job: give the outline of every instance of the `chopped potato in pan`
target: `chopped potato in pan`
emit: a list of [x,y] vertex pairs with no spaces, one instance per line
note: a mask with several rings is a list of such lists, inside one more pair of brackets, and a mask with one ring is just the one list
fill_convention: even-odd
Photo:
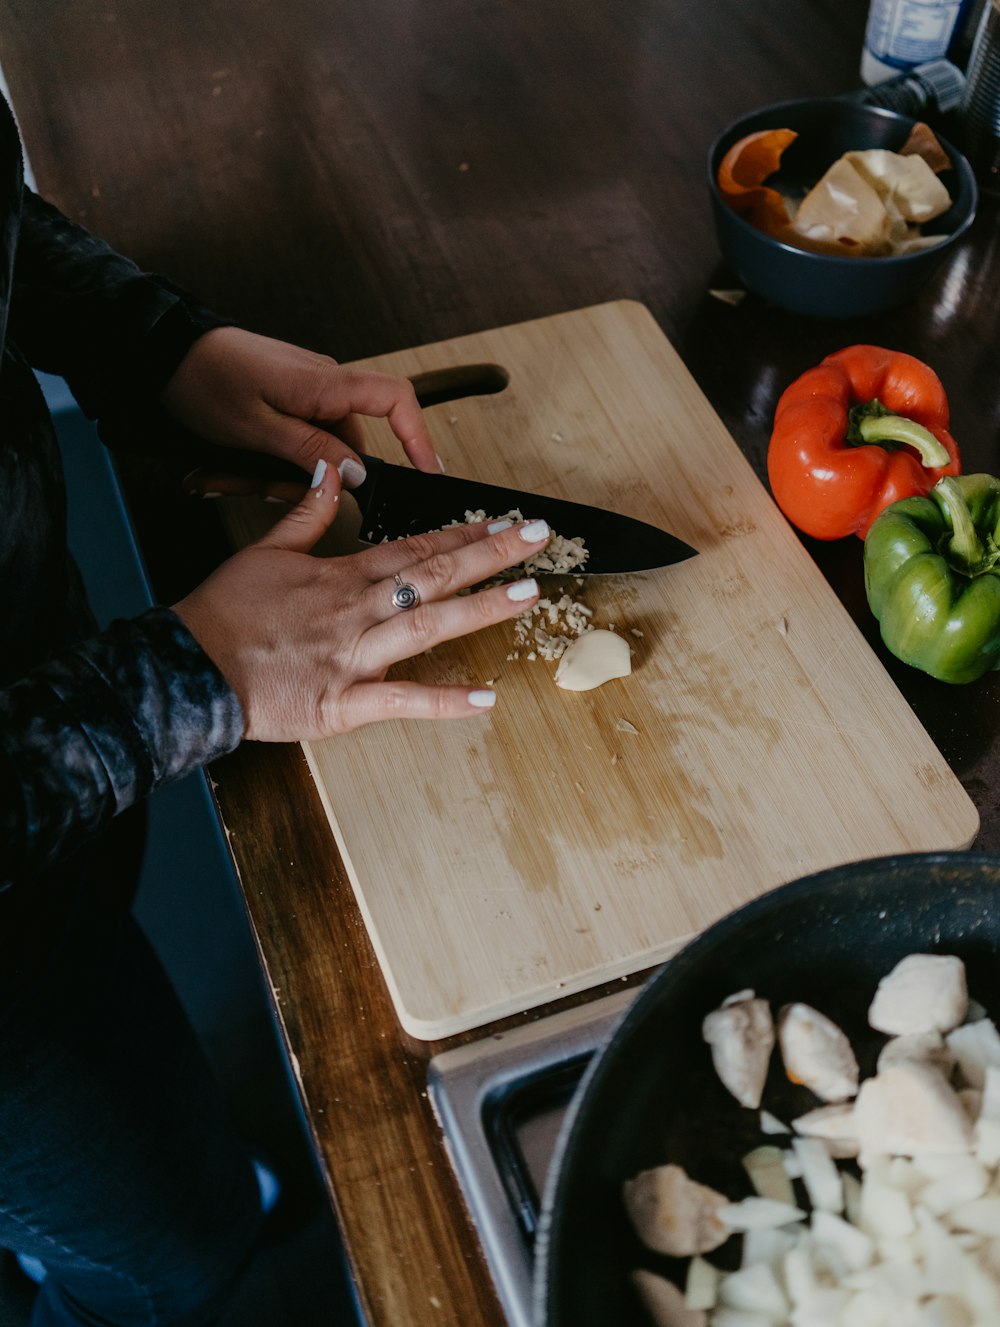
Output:
[[[1000,1323],[1000,1033],[984,1010],[968,1000],[964,965],[954,956],[910,955],[882,980],[870,1003],[869,1024],[887,1035],[874,1074],[859,1080],[853,1049],[837,1026],[810,1005],[788,1005],[778,1017],[778,1043],[788,1075],[811,1089],[818,1104],[786,1125],[764,1108],[758,1114],[762,1142],[743,1159],[752,1192],[727,1198],[699,1184],[674,1162],[659,1168],[671,1182],[656,1185],[656,1225],[682,1231],[691,1256],[683,1286],[648,1268],[636,1269],[632,1284],[652,1323],[660,1327],[986,1327]],[[740,991],[705,1018],[703,1033],[717,1064],[720,1028],[740,1022],[726,1010],[741,1010],[744,1035],[748,1002],[765,1004],[751,991]],[[753,1090],[747,1090],[724,1057],[719,1081],[744,1105],[759,1107],[760,1062],[755,1062]],[[715,1265],[713,1252],[735,1237],[743,1241],[739,1264]],[[791,1020],[799,1035],[805,1026],[805,1059],[800,1045],[789,1051],[782,1038]],[[645,1239],[634,1200],[636,1179],[625,1185],[636,1232]],[[736,1064],[746,1048],[736,1041]],[[660,1239],[649,1246],[667,1251]]]

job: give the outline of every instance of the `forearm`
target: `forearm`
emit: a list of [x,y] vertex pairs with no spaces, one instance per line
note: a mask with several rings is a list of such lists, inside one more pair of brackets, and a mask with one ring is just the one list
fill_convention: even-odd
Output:
[[0,884],[21,882],[65,856],[102,829],[118,813],[156,789],[236,747],[243,733],[243,716],[234,693],[177,616],[161,607],[128,622],[116,622],[105,632],[60,655],[0,694]]

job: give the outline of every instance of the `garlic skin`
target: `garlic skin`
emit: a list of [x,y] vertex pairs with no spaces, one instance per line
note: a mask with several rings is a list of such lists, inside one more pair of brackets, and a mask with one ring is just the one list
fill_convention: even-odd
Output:
[[891,203],[904,221],[920,224],[942,214],[950,207],[952,201],[947,189],[924,159],[917,154],[903,155],[883,149],[870,149],[846,153],[846,159],[879,195],[888,207]]
[[891,220],[876,188],[846,161],[842,158],[836,161],[800,204],[792,228],[803,239],[829,247],[830,252],[846,252],[859,255],[883,255],[891,250]]
[[614,632],[596,629],[577,638],[562,655],[555,676],[555,684],[564,690],[583,691],[594,689],[608,681],[631,675],[631,650],[626,640]]

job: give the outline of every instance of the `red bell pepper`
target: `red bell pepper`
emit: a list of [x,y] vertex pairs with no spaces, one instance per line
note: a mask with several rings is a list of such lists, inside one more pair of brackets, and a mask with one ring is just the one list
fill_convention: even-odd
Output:
[[778,401],[767,460],[769,480],[774,498],[790,522],[814,538],[829,540],[856,534],[863,538],[877,514],[899,499],[927,495],[942,476],[960,474],[959,450],[949,431],[948,401],[938,376],[925,364],[908,354],[859,344],[830,355],[791,384]]

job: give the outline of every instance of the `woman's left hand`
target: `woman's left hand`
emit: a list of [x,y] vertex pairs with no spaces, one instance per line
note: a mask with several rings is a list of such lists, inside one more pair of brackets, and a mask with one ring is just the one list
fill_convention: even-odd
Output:
[[328,357],[231,326],[209,331],[194,343],[162,393],[161,402],[179,423],[212,443],[277,456],[304,470],[303,484],[240,477],[234,474],[196,470],[185,479],[189,491],[200,496],[255,493],[289,502],[299,501],[321,458],[343,486],[351,490],[364,480],[364,464],[357,445],[361,437],[354,414],[386,418],[414,467],[431,472],[442,469],[411,383],[406,379],[340,365]]

